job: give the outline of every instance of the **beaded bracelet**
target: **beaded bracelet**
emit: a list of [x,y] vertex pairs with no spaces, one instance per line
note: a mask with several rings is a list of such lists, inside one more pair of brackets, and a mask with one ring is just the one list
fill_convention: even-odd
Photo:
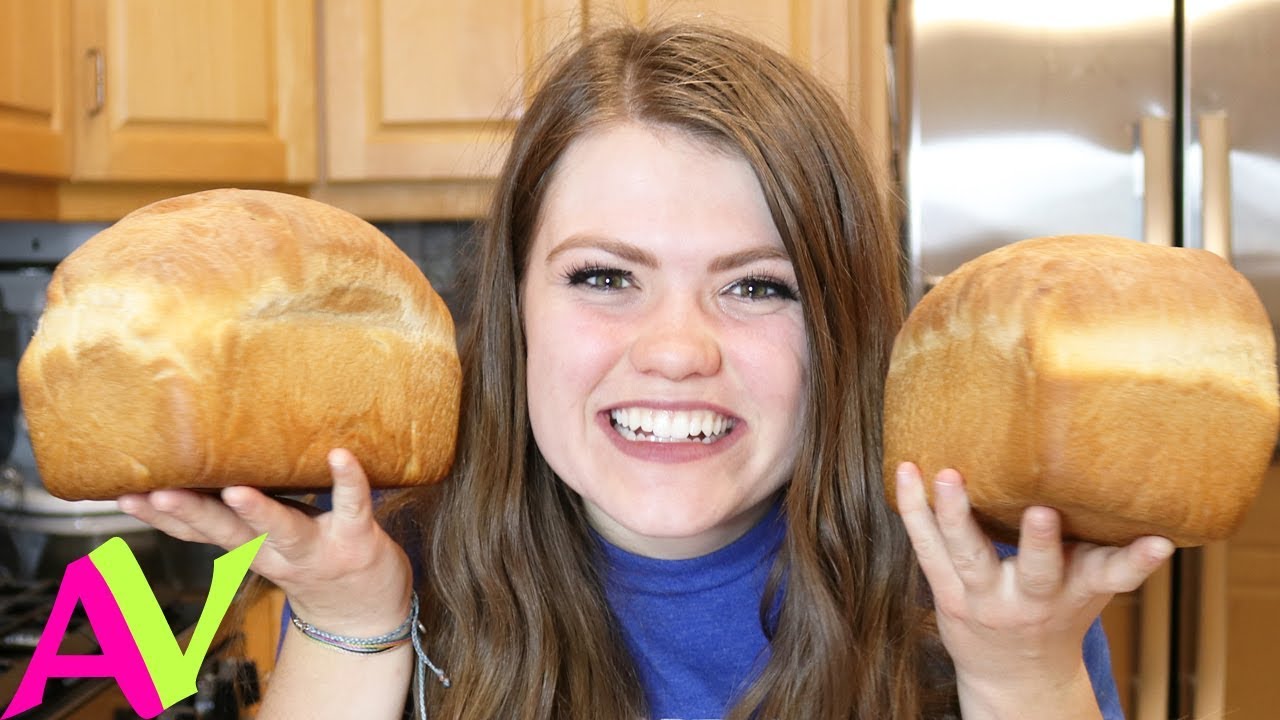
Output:
[[416,656],[415,669],[416,708],[421,719],[426,720],[425,707],[425,669],[430,669],[444,688],[448,688],[452,685],[444,671],[435,665],[424,651],[420,635],[426,631],[418,620],[419,606],[418,595],[414,592],[411,599],[411,609],[408,617],[392,631],[370,638],[344,636],[326,632],[302,620],[295,614],[291,614],[291,623],[306,637],[323,645],[342,651],[359,654],[374,654],[387,651],[411,641]]

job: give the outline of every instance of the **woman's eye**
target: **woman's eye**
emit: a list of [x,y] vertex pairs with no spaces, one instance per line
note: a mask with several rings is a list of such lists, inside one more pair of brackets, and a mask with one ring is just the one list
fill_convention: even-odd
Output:
[[575,270],[568,274],[568,283],[575,286],[581,285],[605,291],[622,289],[631,286],[633,279],[631,273],[621,270],[609,268],[597,268],[593,267]]
[[738,281],[729,286],[727,290],[730,294],[750,300],[762,300],[775,298],[784,299],[795,299],[796,293],[790,286],[780,281],[767,278],[749,277]]

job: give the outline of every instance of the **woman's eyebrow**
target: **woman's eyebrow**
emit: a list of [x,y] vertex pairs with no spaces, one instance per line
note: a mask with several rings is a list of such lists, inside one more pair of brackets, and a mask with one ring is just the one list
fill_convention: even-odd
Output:
[[722,272],[735,269],[757,261],[768,260],[779,260],[790,263],[790,257],[783,248],[772,246],[759,246],[738,252],[716,257],[708,265],[710,272]]
[[614,255],[626,261],[651,269],[659,266],[656,256],[640,247],[611,238],[592,235],[576,234],[567,238],[551,250],[547,256],[547,263],[551,262],[559,255],[572,249],[583,248],[599,249]]

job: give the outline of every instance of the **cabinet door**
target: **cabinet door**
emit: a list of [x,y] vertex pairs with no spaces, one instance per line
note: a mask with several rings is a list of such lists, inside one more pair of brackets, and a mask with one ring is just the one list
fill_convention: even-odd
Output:
[[67,1],[34,2],[27,0],[0,0],[0,173],[64,177],[70,173],[70,140],[65,128],[66,87],[63,69],[67,53]]
[[1228,545],[1226,608],[1227,622],[1225,684],[1225,718],[1252,718],[1275,717],[1280,703],[1280,683],[1276,682],[1276,660],[1280,646],[1280,556],[1280,465],[1273,464],[1264,479],[1261,489],[1240,530]]
[[402,180],[478,180],[492,177],[502,160],[513,123],[520,112],[531,67],[551,46],[581,29],[581,0],[486,0],[480,3],[451,0],[325,0],[323,7],[324,109],[326,129],[326,179],[335,181]]
[[886,99],[886,64],[887,0],[587,0],[592,24],[621,21],[661,23],[665,21],[693,18],[703,22],[726,25],[760,38],[802,63],[827,83],[845,107],[851,120],[866,134],[868,142],[886,168],[888,155],[888,121]]
[[73,57],[85,60],[74,74],[77,100],[75,180],[113,180],[276,183],[309,181],[315,176],[314,7],[308,0],[74,0]]
[[658,24],[670,20],[695,19],[707,23],[725,25],[760,38],[816,71],[835,88],[848,88],[853,66],[850,36],[852,3],[823,0],[590,0],[592,24],[626,20],[639,23],[650,22]]

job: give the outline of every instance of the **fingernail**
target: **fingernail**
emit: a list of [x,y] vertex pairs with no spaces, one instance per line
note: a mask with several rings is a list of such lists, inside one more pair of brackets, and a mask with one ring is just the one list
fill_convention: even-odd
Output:
[[901,463],[896,470],[896,480],[899,485],[909,482],[913,480],[913,473],[910,465],[906,463]]
[[164,490],[161,490],[152,492],[150,501],[152,506],[156,509],[162,512],[171,512],[176,509],[178,503],[172,493]]
[[952,493],[960,488],[960,483],[953,474],[944,472],[938,474],[935,478],[935,484],[937,489],[942,492]]
[[328,453],[327,460],[332,471],[341,471],[347,467],[346,457],[345,453],[335,448]]
[[1031,529],[1036,532],[1043,533],[1052,532],[1055,528],[1056,519],[1055,512],[1052,508],[1039,506],[1033,506],[1026,509],[1025,513]]
[[1161,563],[1171,557],[1175,549],[1173,543],[1166,538],[1158,538],[1158,542],[1151,543],[1148,550],[1148,555],[1153,563]]
[[234,510],[240,509],[243,503],[237,498],[235,493],[231,491],[231,488],[224,488],[221,494],[221,498],[224,504]]

